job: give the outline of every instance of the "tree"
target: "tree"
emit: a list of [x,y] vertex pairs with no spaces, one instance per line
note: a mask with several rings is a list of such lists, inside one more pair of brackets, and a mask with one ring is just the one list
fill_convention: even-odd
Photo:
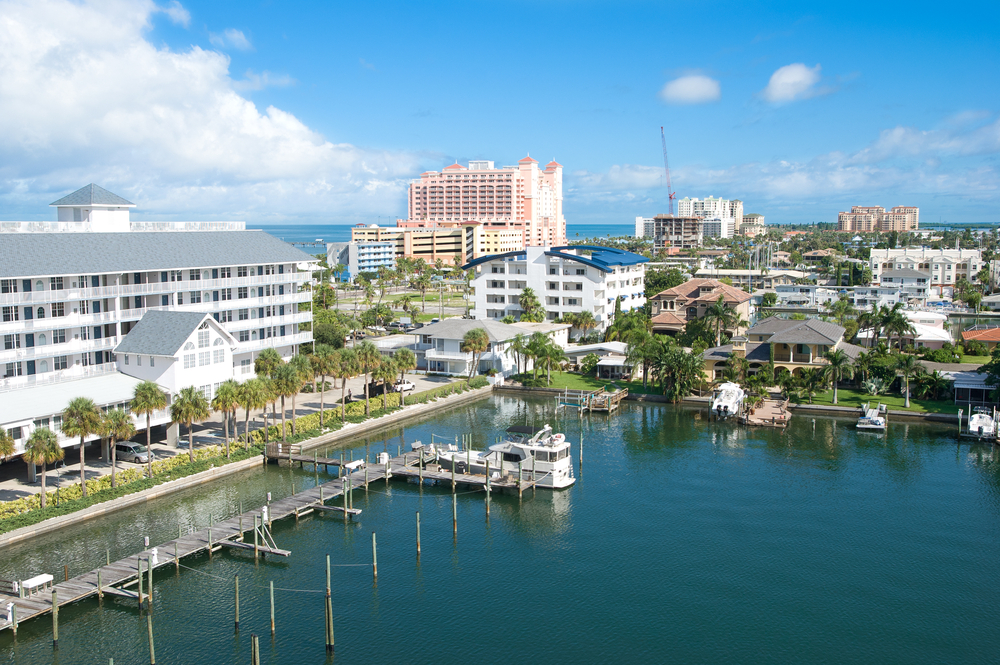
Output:
[[287,443],[286,432],[286,412],[285,403],[286,397],[293,397],[301,387],[300,376],[296,368],[289,364],[283,364],[277,368],[272,377],[273,387],[277,396],[280,400],[282,409],[281,417],[282,425],[282,441]]
[[790,254],[789,259],[791,263],[793,268],[801,264],[803,260],[802,254],[797,250],[793,250]]
[[268,398],[267,389],[263,378],[253,378],[241,384],[240,383],[238,394],[239,402],[245,411],[245,426],[244,430],[245,442],[244,450],[248,449],[250,440],[249,429],[250,410],[260,409],[264,409],[268,403]]
[[489,348],[490,340],[484,328],[480,327],[469,330],[465,334],[461,346],[461,351],[465,353],[472,353],[473,356],[472,363],[469,369],[467,383],[471,383],[471,378],[478,369],[480,359],[483,353]]
[[827,381],[823,368],[815,367],[808,367],[803,369],[799,383],[799,391],[808,398],[811,405],[816,394],[825,390],[827,385]]
[[278,366],[283,365],[283,360],[276,350],[272,348],[267,348],[262,350],[258,356],[254,361],[254,371],[259,376],[271,376]]
[[543,322],[545,319],[545,313],[535,292],[531,287],[525,287],[520,294],[518,302],[519,306],[522,311],[520,318],[521,321],[532,322]]
[[159,385],[152,381],[145,381],[135,386],[133,396],[129,406],[133,415],[146,415],[146,445],[149,452],[147,474],[151,478],[152,476],[151,429],[151,417],[153,412],[163,409],[167,406],[167,395],[160,389]]
[[70,437],[80,437],[80,477],[82,496],[86,498],[87,494],[85,479],[85,437],[99,433],[101,415],[92,399],[79,397],[72,400],[63,414],[62,432]]
[[761,307],[774,307],[777,303],[778,300],[776,292],[767,292],[762,295],[761,303]]
[[533,378],[537,379],[537,372],[541,365],[540,360],[545,354],[549,338],[541,332],[535,332],[530,337],[525,349],[525,357],[533,359]]
[[737,331],[742,320],[737,311],[732,307],[726,304],[724,295],[720,295],[718,299],[706,308],[706,312],[703,318],[715,329],[715,346],[721,346],[721,333],[723,329],[732,328]]
[[[521,374],[521,359],[524,355],[527,348],[528,339],[526,335],[522,334],[518,334],[508,343],[504,353],[507,355],[514,355],[516,368],[516,373]],[[525,372],[527,371],[525,362]]]
[[583,374],[587,376],[594,374],[600,360],[596,353],[588,353],[582,360],[580,364],[580,369]]
[[211,402],[211,408],[221,413],[223,417],[225,447],[227,459],[230,457],[230,435],[229,431],[230,415],[235,419],[235,410],[240,403],[239,398],[239,383],[232,379],[229,379],[221,384]]
[[855,369],[850,358],[842,349],[835,349],[827,352],[824,356],[828,363],[823,369],[826,380],[832,381],[834,390],[833,403],[835,406],[838,402],[838,382],[843,379],[850,379],[854,377]]
[[584,310],[575,316],[573,324],[577,329],[581,331],[582,336],[586,338],[590,330],[592,330],[599,325],[593,314],[590,310]]
[[366,405],[365,410],[366,416],[370,416],[370,406],[369,383],[368,377],[370,372],[377,366],[381,359],[381,355],[377,347],[369,341],[364,341],[354,348],[359,368],[365,374],[365,382],[364,384]]
[[56,434],[48,428],[36,428],[31,434],[26,442],[23,458],[28,464],[42,465],[41,482],[40,507],[46,508],[46,466],[64,458],[65,451],[59,445]]
[[910,408],[910,399],[909,382],[911,377],[924,371],[923,367],[919,362],[916,356],[908,354],[899,354],[895,360],[895,368],[904,381],[905,404],[905,408]]
[[346,420],[346,379],[357,375],[360,371],[360,364],[355,349],[344,349],[340,351],[340,368],[342,380],[342,396],[341,405],[342,425]]
[[200,391],[192,385],[181,390],[174,400],[170,410],[171,420],[177,423],[185,423],[187,428],[189,461],[194,462],[193,441],[193,422],[203,420],[209,416],[209,406],[208,401]]
[[846,318],[856,313],[854,306],[850,302],[846,295],[842,295],[838,300],[829,305],[829,313],[835,317],[839,325],[844,326]]
[[[332,346],[323,344],[315,344],[313,353],[309,358],[313,376],[314,390],[319,393],[320,401],[320,429],[324,428],[324,401],[327,376],[333,375],[334,380],[339,377],[339,351]],[[321,385],[317,385],[317,377],[319,380]]]
[[431,276],[421,271],[416,278],[411,281],[411,287],[419,291],[421,296],[421,313],[425,312],[426,306],[426,292],[432,285]]
[[383,398],[382,405],[382,411],[384,412],[387,406],[385,396],[389,391],[389,383],[395,380],[397,369],[395,362],[390,358],[382,356],[372,370],[372,380],[375,382],[381,382]]
[[[405,373],[417,367],[417,358],[413,351],[408,348],[402,348],[395,352],[393,357],[396,367],[400,374],[400,381],[405,380]],[[405,391],[400,390],[400,405],[405,407]]]
[[547,385],[551,385],[551,371],[553,367],[558,369],[565,360],[566,356],[562,348],[550,338],[547,338],[545,343],[542,347],[539,358],[541,366],[545,368]]
[[314,327],[314,343],[328,346],[335,349],[344,347],[347,334],[347,329],[343,326],[337,323],[317,323]]
[[[116,442],[130,439],[136,432],[131,416],[121,409],[115,409],[103,414],[100,425],[100,434],[109,439],[111,463],[111,486],[116,488]],[[147,454],[151,459],[152,455],[151,449],[147,448]]]
[[291,427],[293,435],[296,434],[296,425],[295,423],[297,411],[296,402],[298,394],[307,383],[314,378],[313,368],[308,356],[301,354],[297,354],[290,359],[289,364],[295,371],[298,379],[296,391],[291,395],[292,399],[292,422]]
[[516,321],[515,317],[509,314],[504,316],[501,320],[502,323],[510,325],[511,324],[515,323]]
[[683,273],[678,268],[671,268],[666,270],[658,269],[653,269],[647,270],[645,278],[645,297],[648,299],[658,294],[667,289],[673,288],[682,284],[686,281]]
[[6,428],[0,428],[0,461],[4,461],[9,457],[13,455],[15,450],[15,441]]

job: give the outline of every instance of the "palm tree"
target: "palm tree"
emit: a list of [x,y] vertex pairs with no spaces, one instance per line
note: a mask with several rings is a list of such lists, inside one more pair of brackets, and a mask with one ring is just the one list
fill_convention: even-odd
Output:
[[889,310],[888,315],[883,325],[888,339],[890,341],[889,346],[891,350],[891,338],[894,333],[897,337],[897,348],[902,352],[902,336],[909,334],[915,334],[915,329],[910,321],[901,310],[902,303],[897,303],[892,310]]
[[518,334],[508,343],[505,352],[506,356],[513,354],[515,358],[516,370],[517,374],[521,373],[520,364],[521,366],[521,359],[525,352],[527,347],[528,339],[526,335],[522,334]]
[[853,378],[855,372],[855,368],[849,356],[841,349],[836,349],[827,352],[824,356],[828,363],[823,369],[826,378],[832,382],[834,391],[833,402],[835,406],[838,402],[838,382],[843,379],[849,379]]
[[[111,454],[111,486],[116,488],[116,442],[130,439],[137,431],[130,415],[120,409],[114,409],[104,414],[101,421],[100,434],[109,438],[109,443]],[[151,458],[152,454],[151,450],[147,447],[147,455]]]
[[721,345],[721,334],[722,330],[732,327],[738,329],[740,319],[739,315],[735,309],[725,303],[725,297],[720,295],[718,299],[706,308],[705,314],[703,318],[715,329],[715,339],[717,347]]
[[[314,390],[319,391],[320,403],[320,429],[324,428],[324,403],[326,383],[326,378],[332,374],[334,379],[338,378],[339,372],[339,352],[329,345],[317,344],[314,348],[314,352],[310,359],[311,367],[314,377]],[[321,381],[321,387],[317,387],[316,379],[317,375]]]
[[[544,354],[549,338],[542,333],[536,332],[531,335],[525,348],[524,354],[526,358],[535,361],[540,360]],[[539,362],[533,362],[533,378],[537,379],[537,374],[540,364]]]
[[62,432],[70,437],[80,437],[80,477],[82,496],[86,498],[87,494],[85,480],[85,448],[84,441],[86,437],[99,432],[101,415],[93,400],[83,397],[79,397],[72,400],[63,414]]
[[467,384],[471,383],[471,379],[473,375],[478,369],[480,359],[482,355],[489,347],[490,341],[485,329],[480,327],[469,330],[465,333],[460,349],[463,353],[471,353],[473,357],[471,366],[469,368]]
[[838,300],[832,303],[829,307],[829,311],[837,320],[839,325],[844,326],[845,319],[855,313],[857,312],[847,297],[842,295]]
[[590,330],[594,329],[599,325],[593,314],[590,310],[585,310],[576,315],[574,323],[575,327],[581,331],[583,337],[586,338]]
[[342,373],[342,395],[341,406],[342,424],[346,422],[346,379],[357,375],[360,371],[360,363],[355,349],[342,349],[340,352],[340,369]]
[[227,460],[230,456],[230,436],[229,429],[230,415],[235,413],[235,410],[240,403],[240,384],[233,379],[229,379],[220,385],[211,403],[211,409],[218,411],[223,415],[224,433]]
[[551,370],[553,366],[558,368],[562,362],[567,358],[562,348],[552,340],[550,338],[542,349],[541,364],[546,368],[546,375],[547,385],[551,385]]
[[940,399],[941,394],[946,391],[951,383],[948,378],[944,376],[936,369],[931,373],[918,373],[914,378],[916,385],[915,393],[922,398]]
[[905,403],[905,408],[910,408],[910,402],[909,381],[911,377],[924,371],[923,367],[919,362],[916,356],[908,354],[900,354],[896,357],[895,366],[898,374],[903,377],[904,381]]
[[14,454],[15,448],[15,441],[6,428],[0,428],[0,461],[4,461],[9,457]]
[[370,399],[368,382],[369,373],[377,366],[381,359],[381,355],[377,347],[369,341],[363,341],[362,343],[354,347],[354,350],[359,367],[365,376],[365,397],[366,405],[365,409],[366,415],[370,417]]
[[41,482],[40,507],[46,508],[46,466],[64,458],[65,452],[59,445],[56,434],[48,428],[36,428],[29,437],[26,443],[23,458],[28,464],[42,465]]
[[802,370],[800,382],[800,389],[803,394],[807,396],[809,402],[811,405],[816,394],[826,389],[827,382],[825,374],[823,369],[818,367],[807,367]]
[[272,377],[272,382],[275,394],[280,399],[282,410],[281,418],[282,424],[282,441],[286,443],[286,412],[285,403],[286,397],[291,397],[295,395],[301,386],[299,374],[291,364],[283,364],[277,368]]
[[[395,352],[393,359],[397,369],[400,373],[400,381],[405,380],[405,373],[417,367],[417,359],[413,351],[408,348],[403,348]],[[400,390],[400,406],[405,406],[405,391]]]
[[397,368],[392,358],[382,357],[379,362],[372,370],[372,381],[382,383],[382,393],[383,397],[382,404],[382,411],[384,412],[387,406],[386,397],[388,393],[388,383],[394,380],[397,372]]
[[291,428],[293,436],[296,432],[296,425],[295,423],[297,410],[296,405],[297,394],[301,391],[303,387],[313,376],[312,365],[307,356],[298,354],[290,359],[289,364],[295,371],[297,376],[297,384],[295,392],[291,395],[292,399],[292,421]]
[[520,318],[521,321],[532,322],[540,322],[544,321],[545,313],[535,292],[531,287],[525,287],[519,296],[518,305],[522,311]]
[[283,360],[276,350],[272,348],[265,348],[254,361],[254,367],[255,373],[259,376],[271,376],[278,366],[283,365]]
[[146,415],[146,446],[149,453],[147,470],[148,476],[152,477],[151,428],[151,413],[167,407],[167,396],[154,381],[145,381],[135,386],[133,397],[130,403],[130,410],[134,415]]
[[245,410],[245,426],[244,430],[245,440],[245,450],[249,448],[250,437],[249,434],[249,422],[251,410],[265,408],[267,404],[267,395],[265,386],[262,379],[258,378],[252,378],[240,385],[238,395],[239,403]]
[[431,286],[431,280],[430,275],[421,272],[418,276],[411,281],[411,287],[419,291],[421,295],[421,312],[424,312],[426,308],[426,292]]
[[208,401],[200,391],[192,385],[182,389],[171,405],[170,412],[172,421],[178,423],[185,423],[187,427],[189,461],[194,462],[193,441],[193,422],[206,419],[210,414]]

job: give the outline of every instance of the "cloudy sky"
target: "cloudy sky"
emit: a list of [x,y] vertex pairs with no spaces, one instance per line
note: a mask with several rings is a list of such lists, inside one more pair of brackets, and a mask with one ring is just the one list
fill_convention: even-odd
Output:
[[480,157],[511,165],[526,154],[566,165],[565,212],[569,222],[620,223],[666,211],[660,127],[666,130],[674,188],[682,196],[719,196],[744,199],[747,211],[765,214],[769,222],[836,221],[836,213],[853,205],[919,205],[923,221],[1000,222],[1000,102],[996,3],[962,3],[952,8],[908,3],[582,2],[276,2],[97,0],[0,0],[0,220],[54,219],[50,201],[93,181],[139,204],[134,219],[241,219],[262,224],[377,222],[405,215],[405,184],[422,171]]

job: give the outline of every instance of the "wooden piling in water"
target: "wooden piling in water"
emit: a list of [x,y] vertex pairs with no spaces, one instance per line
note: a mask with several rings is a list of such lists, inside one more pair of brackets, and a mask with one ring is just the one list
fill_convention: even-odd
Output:
[[270,610],[270,627],[272,639],[275,634],[275,617],[274,594],[274,584],[272,579],[269,584]]
[[174,554],[175,568],[175,572],[179,573],[179,569],[180,565],[179,566],[178,549],[178,544],[176,540],[174,543]]
[[153,568],[151,560],[147,557],[147,609],[151,613],[153,610]]
[[421,551],[420,521],[420,513],[418,510],[416,513],[416,549],[418,558],[419,558]]
[[138,603],[140,611],[141,612],[144,597],[143,588],[143,580],[142,561],[141,557],[137,557],[137,568],[138,576],[137,574],[138,590]]
[[239,577],[237,573],[234,578],[235,590],[235,609],[234,632],[238,633],[239,630],[240,616],[239,582]]
[[110,565],[110,549],[106,547],[106,565]]
[[457,540],[457,495],[453,493],[453,500],[452,504],[453,512],[453,537]]
[[103,597],[102,572],[100,567],[97,570],[97,590],[98,598],[102,599]]
[[[258,539],[258,530],[257,526],[258,522],[258,516],[254,514],[254,545],[253,543],[254,551],[254,561],[257,562],[259,554]],[[261,522],[263,521],[261,518]]]
[[68,565],[64,563],[64,581],[68,581],[69,580],[68,569]]
[[16,640],[18,628],[17,607],[15,603],[11,608],[11,628],[14,639]]
[[53,649],[57,649],[59,637],[58,634],[58,611],[59,609],[57,595],[57,591],[54,587],[52,590],[52,615]]
[[373,583],[377,584],[377,557],[376,538],[376,534],[374,531],[372,534],[372,563],[373,579]]
[[150,659],[150,665],[155,665],[156,661],[155,656],[155,652],[152,622],[151,614],[147,613],[146,617],[147,621],[147,629],[149,645]]
[[251,665],[260,665],[259,637],[255,634],[251,634]]
[[326,555],[326,584],[325,607],[325,617],[326,653],[334,653],[334,633],[332,611],[331,584],[331,579],[330,556]]

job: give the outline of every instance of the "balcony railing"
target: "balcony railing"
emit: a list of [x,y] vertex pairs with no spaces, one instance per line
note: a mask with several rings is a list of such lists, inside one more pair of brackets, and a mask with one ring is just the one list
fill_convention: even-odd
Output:
[[442,351],[432,348],[426,350],[425,354],[426,360],[442,360],[463,361],[470,362],[473,358],[473,354],[459,351]]
[[775,362],[786,362],[808,364],[815,362],[821,362],[820,358],[814,358],[808,354],[792,354],[779,352],[775,352],[774,357]]
[[6,350],[0,350],[0,363],[11,362],[36,358],[47,358],[55,356],[73,355],[95,351],[112,349],[120,342],[116,336],[98,339],[84,340],[75,339],[62,343],[41,345],[32,347]]
[[262,340],[258,339],[240,343],[234,353],[242,353],[260,350],[267,348],[274,348],[296,344],[301,344],[313,341],[312,332],[304,332],[282,336],[273,336]]
[[54,371],[28,376],[11,377],[0,379],[0,392],[16,389],[41,385],[45,385],[69,382],[85,378],[113,373],[117,371],[115,363],[104,363],[104,364],[81,367],[74,366],[72,369]]

